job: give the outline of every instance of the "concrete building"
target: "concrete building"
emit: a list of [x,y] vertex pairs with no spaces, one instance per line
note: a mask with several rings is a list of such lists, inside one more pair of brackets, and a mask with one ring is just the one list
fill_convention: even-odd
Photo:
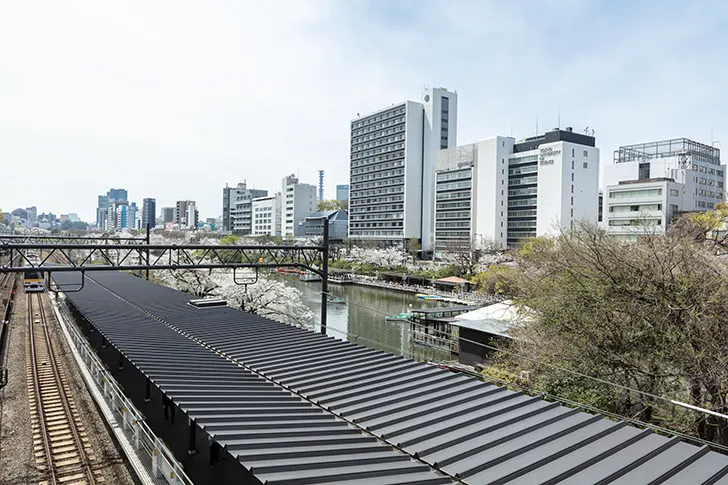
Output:
[[115,189],[111,188],[107,193],[107,197],[110,199],[120,201],[128,201],[128,193],[126,189]]
[[336,200],[343,202],[348,202],[349,198],[349,185],[337,185],[336,188]]
[[309,184],[301,184],[296,176],[292,174],[282,179],[282,188],[281,192],[283,211],[281,222],[281,236],[286,237],[298,237],[303,235],[302,228],[298,223],[317,210],[317,190],[316,186]]
[[146,230],[147,224],[149,224],[150,229],[156,227],[156,199],[152,198],[144,198],[143,203],[141,223],[141,229]]
[[351,121],[350,198],[349,204],[350,222],[349,236],[355,241],[371,241],[385,245],[394,244],[404,247],[408,239],[415,237],[421,240],[423,251],[431,250],[434,234],[434,219],[435,167],[438,150],[457,146],[457,94],[441,88],[423,90],[420,102],[408,101],[397,104]]
[[252,233],[252,200],[256,198],[268,196],[268,191],[259,189],[248,189],[245,181],[242,183],[238,183],[236,187],[223,187],[223,231],[241,235],[247,235]]
[[720,163],[720,149],[684,138],[619,147],[614,154],[613,164],[604,167],[604,225],[609,233],[625,239],[636,239],[641,233],[663,233],[674,218],[680,213],[713,210],[718,202],[725,201],[726,166]]
[[163,207],[161,210],[162,221],[164,224],[172,222],[172,223],[175,222],[175,214],[176,208],[174,207]]
[[174,223],[178,225],[180,229],[195,229],[198,227],[199,219],[199,213],[196,207],[196,202],[191,200],[183,200],[176,202]]
[[329,241],[343,241],[348,235],[348,212],[341,210],[333,210],[331,211],[323,211],[315,212],[299,223],[302,226],[300,232],[307,238],[323,237],[323,218],[327,218],[329,222]]
[[252,201],[252,234],[256,236],[281,236],[282,201],[281,193],[279,192],[274,195],[255,198]]
[[596,224],[598,218],[599,152],[594,137],[576,133],[569,128],[549,132],[517,142],[513,138],[498,136],[475,143],[441,151],[438,155],[434,209],[435,221],[435,247],[445,249],[457,244],[468,243],[481,239],[495,242],[501,248],[516,247],[531,237],[555,233],[561,227],[571,227],[575,221],[582,220]]
[[129,206],[125,204],[121,204],[116,206],[114,211],[115,217],[115,224],[114,228],[118,230],[122,231],[130,229],[129,225],[130,221],[130,215]]
[[98,198],[96,213],[96,227],[103,230],[107,229],[110,204],[110,198],[106,195],[99,195]]

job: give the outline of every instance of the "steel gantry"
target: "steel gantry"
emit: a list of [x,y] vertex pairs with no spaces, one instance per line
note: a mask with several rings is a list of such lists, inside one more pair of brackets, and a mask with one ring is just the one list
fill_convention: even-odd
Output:
[[[285,267],[302,269],[313,272],[322,278],[322,291],[321,332],[326,334],[328,290],[328,244],[316,245],[223,245],[149,244],[149,231],[145,238],[92,238],[40,236],[0,236],[0,273],[22,273],[31,268],[47,273],[49,277],[53,272],[76,272],[81,274],[81,280],[78,287],[56,289],[63,292],[79,291],[83,288],[86,271],[145,271],[148,280],[150,270],[232,269],[234,283],[243,285],[252,284],[251,280],[238,279],[237,269],[256,269],[256,275],[260,269]],[[323,241],[328,241],[328,220],[324,218],[323,231]],[[38,258],[29,258],[29,251],[38,252]]]

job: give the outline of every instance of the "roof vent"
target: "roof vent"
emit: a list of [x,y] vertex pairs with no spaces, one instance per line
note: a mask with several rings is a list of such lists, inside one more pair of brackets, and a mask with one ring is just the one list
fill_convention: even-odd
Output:
[[573,127],[568,126],[568,127],[565,128],[565,131],[569,132],[573,132]]
[[200,309],[223,307],[227,306],[227,301],[223,299],[211,298],[207,298],[203,299],[195,299],[188,302],[189,305]]

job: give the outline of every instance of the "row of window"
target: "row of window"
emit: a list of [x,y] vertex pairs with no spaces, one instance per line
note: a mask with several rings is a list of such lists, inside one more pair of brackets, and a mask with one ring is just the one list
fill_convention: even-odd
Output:
[[471,167],[466,169],[457,170],[453,170],[442,172],[438,172],[436,178],[437,182],[447,181],[451,180],[468,179],[472,178],[472,171]]
[[397,169],[383,172],[379,172],[375,174],[360,175],[351,177],[351,182],[364,182],[370,180],[376,180],[385,179],[405,174],[404,173],[404,169]]
[[711,175],[716,175],[716,174],[720,177],[724,177],[724,173],[722,170],[718,170],[711,168],[707,168],[703,166],[697,166],[696,164],[692,164],[692,170],[696,171],[696,170],[702,173],[707,173]]
[[374,231],[358,230],[356,231],[351,231],[350,233],[352,237],[373,236],[390,236],[400,238],[402,237],[402,230],[396,231]]
[[391,222],[383,223],[385,222],[377,223],[362,223],[364,222],[359,223],[355,222],[351,223],[351,228],[359,228],[382,227],[402,227],[404,223],[395,221]]
[[471,215],[469,211],[456,211],[454,212],[438,212],[436,215],[436,219],[458,219],[467,218],[469,219]]
[[539,178],[535,176],[533,177],[527,177],[511,179],[508,180],[508,185],[510,186],[521,185],[525,185],[537,183],[538,179]]
[[378,139],[378,140],[351,146],[351,154],[357,153],[370,148],[374,148],[393,143],[405,139],[405,137],[402,133],[402,135],[396,135]]
[[[519,199],[512,200],[508,200],[508,207],[534,206],[537,204],[537,200],[534,196],[533,198]],[[572,204],[573,202],[573,197],[572,199]]]
[[369,116],[363,119],[359,120],[352,121],[352,129],[358,128],[371,127],[372,124],[376,124],[377,122],[382,121],[390,120],[399,116],[405,114],[405,107],[403,104],[402,106],[371,116]]
[[383,153],[390,153],[395,151],[404,149],[404,143],[396,143],[377,148],[369,149],[365,151],[356,152],[351,154],[351,159],[352,161],[364,159],[371,156]]
[[623,198],[642,197],[657,196],[662,195],[662,188],[654,188],[650,189],[641,189],[614,191],[609,191],[609,198]]
[[538,155],[528,155],[530,156],[515,157],[509,158],[508,166],[514,165],[518,165],[527,163],[538,162]]
[[379,180],[375,182],[353,183],[351,185],[351,189],[357,191],[368,188],[377,187],[383,187],[387,186],[400,185],[404,184],[404,177],[400,177],[387,180]]
[[471,205],[470,201],[466,201],[462,202],[438,202],[436,205],[436,211],[445,210],[451,210],[465,208],[470,209]]
[[374,220],[397,219],[403,219],[404,214],[400,212],[398,213],[386,213],[382,214],[360,215],[354,215],[349,218],[353,221],[370,220]]
[[437,192],[443,191],[454,190],[458,189],[471,188],[472,186],[472,180],[465,180],[465,181],[445,183],[437,184]]
[[386,162],[384,163],[370,164],[365,166],[361,168],[355,168],[351,169],[351,176],[373,172],[376,172],[388,169],[402,167],[404,166],[404,160],[399,160]]
[[635,205],[613,206],[609,206],[609,212],[612,213],[631,212],[654,211],[662,211],[662,204],[643,204],[641,205]]
[[526,221],[508,221],[508,223],[507,227],[510,228],[535,228],[537,223],[536,221],[532,221],[528,220]]
[[536,216],[537,212],[535,209],[533,210],[528,210],[512,211],[508,211],[508,216],[509,218],[518,217],[525,217]]
[[662,224],[661,219],[651,219],[642,218],[638,219],[610,219],[608,223],[609,226],[661,226]]
[[386,154],[368,158],[364,160],[351,160],[351,168],[358,167],[367,167],[374,163],[389,160],[403,160],[404,156],[404,151],[402,150],[400,151]]
[[470,199],[471,195],[471,191],[461,191],[463,192],[440,193],[437,194],[436,197],[437,200],[460,199]]
[[538,165],[528,165],[524,166],[518,166],[513,168],[509,168],[508,173],[510,175],[516,175],[534,173],[538,172]]
[[364,136],[355,137],[351,139],[351,144],[353,145],[380,138],[384,136],[402,133],[406,132],[405,131],[405,125],[401,124],[390,128],[384,127],[379,131],[375,133],[371,133]]
[[528,187],[530,188],[525,188],[508,190],[508,196],[516,196],[529,195],[533,195],[537,194],[537,188],[535,187]]
[[[401,185],[397,187],[392,187],[380,189],[376,189],[356,191],[356,197],[363,197],[379,195],[400,193],[404,193],[404,187],[405,186]],[[355,198],[352,192],[351,199]],[[354,187],[352,184],[352,188]]]
[[435,224],[436,229],[459,228],[470,228],[470,224],[469,220],[464,222],[436,222],[436,226]]
[[378,204],[403,201],[404,197],[400,195],[400,196],[379,197],[371,198],[364,199],[350,200],[349,206],[351,207],[368,205],[373,204]]

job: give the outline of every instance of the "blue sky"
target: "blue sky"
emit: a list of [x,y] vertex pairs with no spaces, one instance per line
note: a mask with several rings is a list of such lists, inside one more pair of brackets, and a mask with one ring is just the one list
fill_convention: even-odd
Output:
[[[728,69],[728,7],[725,2],[645,2],[564,0],[559,2],[283,0],[266,2],[239,1],[195,2],[5,2],[0,8],[0,155],[2,169],[17,168],[23,173],[0,189],[0,206],[5,210],[36,204],[40,211],[73,212],[92,220],[97,195],[113,187],[126,187],[133,201],[156,196],[158,206],[171,205],[176,199],[196,199],[203,217],[220,215],[222,186],[244,180],[274,192],[285,174],[299,173],[302,180],[316,184],[318,168],[326,169],[326,194],[333,197],[335,184],[348,182],[349,121],[357,112],[366,113],[405,99],[418,99],[424,85],[443,86],[459,92],[459,143],[467,143],[495,135],[534,136],[538,116],[540,131],[556,127],[560,111],[562,126],[594,128],[603,164],[611,163],[612,151],[620,145],[683,136],[706,142],[728,140],[726,77]],[[23,183],[29,175],[34,189]]]

